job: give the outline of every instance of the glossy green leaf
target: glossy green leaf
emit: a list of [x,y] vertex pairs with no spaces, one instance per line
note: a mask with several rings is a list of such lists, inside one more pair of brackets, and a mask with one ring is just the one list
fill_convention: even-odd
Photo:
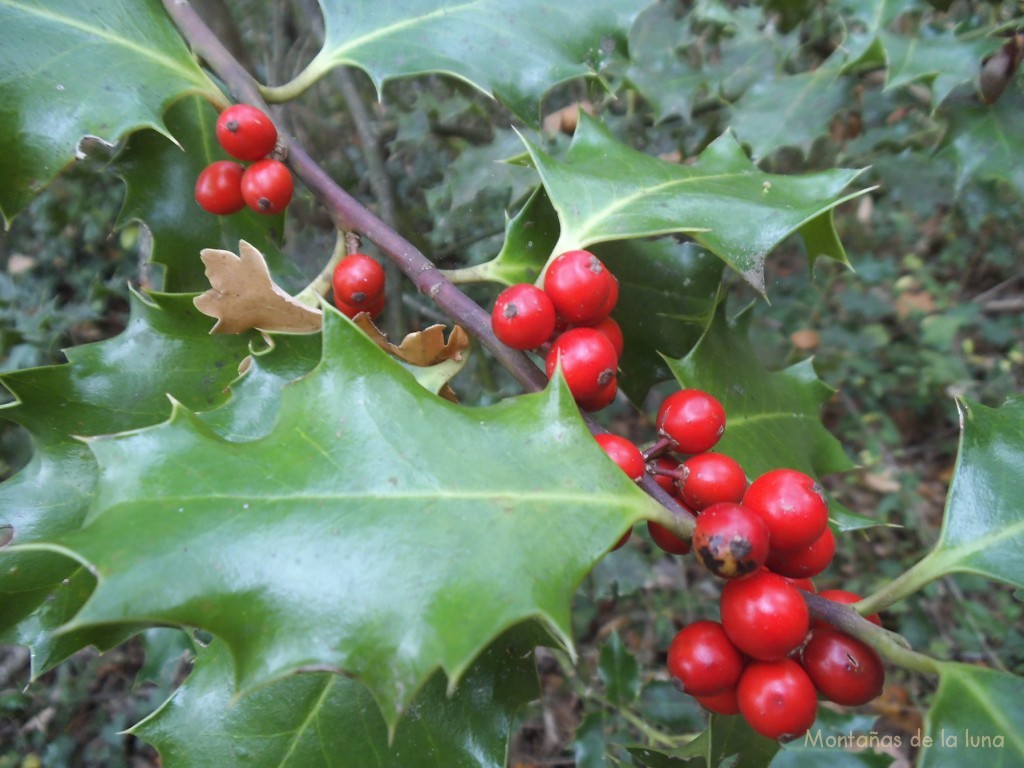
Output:
[[1004,182],[1011,186],[1020,197],[1024,198],[1024,165],[1019,161],[1024,155],[1024,95],[1008,92],[992,106],[965,104],[959,105],[948,112],[949,126],[943,141],[942,155],[953,158],[958,167],[958,190],[973,180],[995,180]]
[[916,35],[908,36],[882,32],[879,38],[886,51],[888,69],[886,79],[886,88],[894,88],[920,80],[929,84],[932,90],[932,108],[936,109],[956,86],[977,80],[983,59],[1000,44],[983,38],[965,39],[950,31],[935,35],[923,30]]
[[636,404],[642,403],[653,385],[672,377],[663,357],[682,357],[693,347],[709,324],[717,304],[723,271],[722,262],[707,251],[691,243],[680,244],[666,238],[656,241],[624,241],[599,245],[593,249],[613,274],[618,276],[620,287],[619,300],[613,316],[622,329],[625,342],[618,380],[620,389]]
[[[193,308],[190,297],[157,295],[146,298],[132,294],[131,320],[123,334],[110,340],[68,349],[68,364],[19,371],[1,376],[0,380],[18,399],[0,409],[0,416],[27,428],[38,450],[27,466],[0,486],[0,524],[13,525],[15,545],[47,540],[78,529],[84,522],[96,488],[98,469],[91,451],[77,437],[112,433],[159,423],[171,413],[168,393],[197,410],[209,408],[225,400],[224,387],[235,377],[238,363],[246,354],[250,336],[209,336],[209,319]],[[107,648],[125,635],[102,628],[91,632],[51,636],[52,631],[72,617],[92,589],[94,577],[65,558],[45,552],[14,552],[0,548],[0,589],[5,609],[0,614],[0,641],[25,645],[33,648],[33,673],[37,675],[78,648],[93,642]]]
[[191,661],[193,657],[193,641],[188,631],[180,628],[155,627],[147,629],[140,633],[140,642],[144,655],[144,662],[137,674],[135,682],[136,688],[145,683],[150,682],[160,686],[175,686],[181,665],[187,660]]
[[504,628],[537,616],[568,646],[570,597],[587,571],[654,502],[614,469],[592,439],[564,385],[488,408],[465,409],[429,394],[350,322],[328,309],[325,320],[323,357],[316,369],[287,388],[272,432],[245,444],[226,441],[181,406],[164,425],[89,442],[101,465],[100,488],[90,525],[48,546],[91,565],[100,580],[95,592],[70,627],[137,620],[198,626],[224,639],[235,659],[239,688],[247,690],[304,668],[344,670],[367,683],[391,724],[438,666],[456,682],[476,655]]
[[543,0],[522,0],[513,4],[492,0],[413,0],[383,5],[320,0],[326,31],[323,49],[288,88],[306,88],[336,66],[353,65],[365,70],[380,92],[386,80],[437,71],[460,78],[509,105],[520,116],[534,123],[539,118],[539,100],[552,85],[597,72],[604,61],[616,51],[623,55],[625,34],[634,16],[648,3],[641,0],[594,0],[588,3],[555,5]]
[[185,93],[203,93],[214,99],[222,98],[214,85],[199,68],[159,3],[134,0],[0,0],[0,26],[5,32],[0,51],[0,151],[0,212],[7,221],[74,159],[81,139],[90,135],[112,144],[135,129],[148,127],[168,135],[161,117],[167,105]]
[[518,283],[532,283],[537,280],[551,251],[558,239],[559,228],[557,215],[543,188],[537,188],[517,214],[506,221],[505,240],[499,253],[493,260],[461,272],[477,279],[495,281],[510,285]]
[[525,142],[557,214],[562,230],[552,255],[602,242],[684,232],[733,267],[758,290],[764,290],[763,267],[766,254],[792,233],[802,235],[811,260],[824,255],[845,262],[846,257],[832,225],[832,210],[842,202],[862,193],[841,194],[860,171],[834,170],[802,176],[768,175],[757,170],[730,133],[717,138],[691,165],[672,164],[639,152],[620,142],[596,121],[583,115],[565,161],[558,161],[530,142]]
[[119,218],[121,225],[133,220],[143,221],[153,234],[152,260],[164,266],[164,290],[202,292],[210,287],[199,253],[204,248],[217,248],[237,252],[239,240],[245,240],[261,250],[277,282],[285,286],[296,282],[296,269],[282,254],[275,243],[283,233],[284,216],[266,216],[246,209],[230,216],[219,216],[203,211],[194,199],[195,182],[203,168],[213,161],[231,159],[220,147],[215,136],[216,111],[201,97],[189,97],[181,100],[166,112],[166,124],[178,145],[156,131],[141,131],[132,135],[111,166],[126,182],[127,194]]
[[924,740],[918,764],[919,768],[958,768],[966,764],[1006,768],[1024,764],[1024,708],[1020,695],[1024,681],[1021,677],[981,667],[944,661],[940,665],[940,680],[935,699],[925,716]]
[[[795,469],[816,477],[851,469],[853,465],[838,441],[821,423],[820,412],[834,391],[818,378],[809,359],[779,371],[768,371],[759,363],[756,351],[747,336],[752,313],[749,308],[730,321],[722,304],[701,340],[685,358],[667,361],[670,368],[682,387],[701,389],[711,393],[723,404],[727,415],[726,431],[714,449],[737,459],[751,479],[778,466]],[[829,517],[844,530],[874,525],[876,521],[847,511],[833,501]]]
[[680,749],[664,751],[649,748],[631,747],[629,752],[637,764],[646,768],[695,768],[702,765],[708,768],[719,768],[726,759],[732,768],[766,768],[779,749],[779,742],[761,736],[752,730],[741,716],[729,716],[711,715],[707,729],[686,746]]
[[627,706],[635,700],[640,690],[639,668],[636,659],[623,643],[617,632],[613,632],[601,649],[598,671],[604,684],[606,697],[613,703],[620,706]]
[[191,675],[162,708],[131,731],[158,748],[164,768],[364,768],[371,765],[383,768],[502,768],[505,764],[510,729],[518,708],[538,695],[532,648],[543,637],[537,628],[526,625],[511,629],[496,640],[468,669],[449,698],[443,673],[435,673],[416,697],[407,716],[400,721],[391,742],[386,724],[368,689],[356,680],[328,672],[305,673],[289,676],[241,697],[235,696],[231,654],[220,641],[200,649]]
[[1024,517],[1019,500],[1017,476],[1024,463],[1024,397],[1016,397],[997,409],[964,400],[958,402],[961,422],[961,437],[955,472],[947,499],[943,524],[937,545],[926,557],[901,576],[900,582],[917,587],[948,573],[959,572],[975,573],[1024,589]]
[[272,430],[278,414],[285,386],[309,373],[320,360],[322,343],[318,334],[275,334],[266,336],[267,344],[253,350],[242,367],[244,371],[230,386],[230,399],[220,407],[200,413],[199,417],[217,433],[228,440],[237,441],[252,440],[266,435]]
[[653,3],[639,15],[629,31],[629,48],[631,63],[625,74],[631,83],[651,105],[658,121],[675,115],[688,119],[694,97],[708,80],[708,76],[690,61],[685,50],[693,37],[686,22],[677,18],[678,8],[669,3]]
[[575,768],[612,768],[617,764],[610,761],[607,754],[608,738],[608,723],[609,717],[602,710],[588,713],[576,729],[574,742],[572,746]]
[[753,83],[733,106],[729,124],[741,142],[749,146],[755,159],[763,158],[779,147],[792,146],[808,149],[814,139],[828,134],[831,120],[837,112],[853,103],[850,92],[851,82],[843,76],[839,68],[826,62],[820,67],[810,72],[759,80]]
[[842,0],[841,7],[848,16],[848,36],[844,39],[842,47],[848,58],[847,70],[855,70],[886,67],[885,49],[879,38],[880,34],[886,31],[899,16],[921,6],[914,0]]

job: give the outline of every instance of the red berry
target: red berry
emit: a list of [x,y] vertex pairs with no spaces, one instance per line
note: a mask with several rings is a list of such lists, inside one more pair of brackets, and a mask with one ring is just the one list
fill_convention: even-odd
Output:
[[663,526],[653,521],[647,521],[648,531],[652,539],[657,546],[664,551],[671,554],[684,555],[690,552],[691,548],[690,544],[686,541],[680,538]]
[[594,397],[578,402],[579,407],[583,410],[589,412],[596,412],[601,410],[611,404],[617,395],[618,391],[617,379],[613,377]]
[[596,330],[597,330],[606,336],[612,344],[616,351],[617,357],[621,358],[624,348],[624,338],[620,327],[616,321],[610,317],[604,317],[602,320],[592,326]]
[[799,590],[785,578],[763,569],[749,578],[730,581],[724,586],[720,600],[721,620],[726,634],[741,651],[758,660],[769,661],[783,658],[799,647],[808,634],[810,623],[809,611]]
[[737,698],[740,712],[753,730],[769,739],[790,740],[796,738],[807,732],[815,721],[817,712],[817,697],[814,685],[807,674],[799,664],[790,658],[769,662],[752,661],[744,671],[737,688]]
[[859,706],[867,703],[878,697],[882,690],[884,682],[884,667],[879,657],[870,646],[840,631],[830,628],[820,628],[815,630],[801,653],[802,664],[817,690],[826,698],[836,703],[847,706]]
[[254,163],[245,170],[241,182],[242,195],[247,205],[256,212],[270,215],[282,212],[291,201],[294,189],[292,175],[288,168],[278,160],[265,159]]
[[590,400],[598,395],[616,377],[617,357],[610,341],[601,333],[591,328],[573,328],[561,334],[552,345],[546,357],[546,370],[549,377],[553,376],[556,366],[560,363],[563,375],[575,400],[581,402]]
[[[786,577],[793,585],[802,590],[811,593],[816,593],[816,588],[813,582],[810,578],[796,578]],[[812,626],[815,624],[812,618]]]
[[372,319],[376,319],[382,314],[385,307],[385,296],[382,295],[373,302],[366,303],[358,306],[335,300],[335,306],[341,313],[350,318],[354,318],[361,313],[367,313]]
[[642,454],[637,446],[627,439],[617,435],[607,433],[595,435],[595,440],[605,452],[634,482],[638,482],[643,476],[646,470],[646,466]]
[[776,469],[765,473],[753,481],[744,496],[742,503],[760,515],[767,525],[771,533],[773,549],[780,550],[797,549],[811,545],[825,530],[828,520],[828,508],[823,491],[813,478],[801,472],[790,469]]
[[769,550],[769,535],[766,527],[757,515],[738,504],[724,502],[707,507],[697,518],[691,542],[700,563],[714,574],[727,579],[739,579],[755,572],[765,563]]
[[704,620],[692,623],[680,630],[673,639],[668,650],[667,661],[670,674],[679,681],[684,692],[696,696],[711,695],[735,688],[744,667],[744,658],[726,635],[719,622]]
[[834,535],[827,525],[824,531],[810,546],[798,549],[780,551],[772,549],[765,564],[770,570],[781,575],[792,578],[807,578],[815,576],[823,572],[830,564],[834,555],[836,545]]
[[334,269],[332,277],[333,295],[336,306],[344,305],[365,312],[384,295],[386,278],[385,272],[381,264],[367,254],[353,253],[340,260]]
[[617,305],[619,294],[619,281],[612,275],[609,293],[599,313],[599,317],[606,317],[613,312]]
[[627,543],[631,536],[632,532],[632,527],[624,533],[610,551],[614,551],[619,549]]
[[548,340],[555,328],[556,316],[554,307],[546,293],[532,284],[523,283],[511,286],[502,291],[497,298],[492,313],[492,329],[500,341],[513,349],[524,350],[534,349]]
[[[860,595],[846,590],[833,589],[831,590],[824,590],[819,593],[820,596],[829,600],[843,604],[850,605],[859,602],[862,598]],[[879,626],[883,625],[878,613],[864,617],[869,621]],[[812,628],[821,627],[829,627],[831,625],[824,621],[815,618],[812,622]]]
[[724,715],[735,715],[740,713],[737,697],[736,688],[731,688],[719,693],[706,696],[694,696],[697,702],[705,709],[713,713]]
[[724,409],[719,401],[707,392],[694,389],[685,389],[673,393],[664,400],[659,410],[656,423],[659,433],[673,441],[675,445],[673,449],[679,453],[692,454],[702,453],[709,450],[718,442],[725,430],[726,417]]
[[259,109],[246,104],[236,104],[226,109],[219,115],[216,125],[216,135],[219,143],[226,152],[237,159],[249,161],[260,160],[275,150],[277,139],[277,131],[271,119]]
[[544,290],[550,298],[559,317],[574,325],[588,325],[598,322],[607,314],[605,310],[615,279],[595,255],[585,250],[574,250],[560,254],[549,265],[544,277]]
[[706,452],[693,455],[683,463],[683,469],[678,482],[680,498],[690,507],[699,511],[713,504],[721,502],[739,503],[743,496],[747,486],[747,478],[740,464],[724,454]]
[[240,164],[227,160],[210,163],[200,174],[195,185],[195,200],[205,211],[218,215],[228,215],[243,209],[245,205],[241,190],[241,181],[244,169]]

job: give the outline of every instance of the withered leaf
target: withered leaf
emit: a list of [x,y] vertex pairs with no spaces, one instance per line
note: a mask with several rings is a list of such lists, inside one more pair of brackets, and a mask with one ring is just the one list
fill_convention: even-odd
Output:
[[257,248],[242,239],[237,256],[226,250],[209,248],[201,250],[201,257],[206,267],[205,273],[211,284],[211,289],[192,300],[201,313],[218,319],[210,333],[234,334],[254,329],[271,332],[313,333],[319,331],[322,325],[322,312],[298,301],[274,283],[262,254]]

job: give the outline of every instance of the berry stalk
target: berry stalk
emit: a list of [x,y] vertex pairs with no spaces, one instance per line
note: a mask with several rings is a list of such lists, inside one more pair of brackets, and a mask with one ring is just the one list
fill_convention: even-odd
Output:
[[870,646],[883,657],[902,667],[926,674],[940,674],[940,662],[929,656],[913,650],[902,636],[881,627],[866,619],[851,607],[805,591],[801,590],[802,596],[807,605],[812,617],[829,623],[847,634]]

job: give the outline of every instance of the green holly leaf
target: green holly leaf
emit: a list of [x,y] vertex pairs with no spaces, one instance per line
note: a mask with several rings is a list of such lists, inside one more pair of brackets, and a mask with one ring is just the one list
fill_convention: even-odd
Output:
[[947,500],[939,541],[929,554],[888,586],[887,590],[895,601],[943,575],[958,572],[974,573],[1024,589],[1024,515],[1018,502],[1017,477],[1024,458],[1024,397],[1018,397],[995,409],[965,400],[958,401],[961,424],[960,442],[955,471]]
[[800,43],[799,34],[791,32],[784,34],[776,27],[774,22],[766,19],[765,9],[755,7],[730,9],[719,3],[702,3],[699,7],[718,9],[723,17],[720,23],[724,23],[723,36],[717,54],[705,65],[707,74],[718,81],[719,94],[726,100],[735,100],[756,82],[760,81],[769,73],[777,73],[782,63],[796,56]]
[[598,672],[604,684],[607,698],[614,704],[621,706],[627,706],[637,699],[640,689],[639,669],[636,659],[624,645],[616,632],[612,632],[607,641],[601,648]]
[[304,673],[284,678],[244,696],[236,697],[231,654],[219,640],[199,650],[189,678],[158,711],[130,731],[158,748],[164,768],[257,768],[283,766],[358,768],[373,765],[383,768],[432,768],[436,766],[500,768],[505,765],[509,734],[517,709],[539,695],[532,650],[543,634],[529,623],[509,630],[488,647],[464,674],[450,697],[442,672],[435,673],[413,701],[409,714],[399,721],[393,740],[369,690],[356,680],[328,672]]
[[643,0],[602,0],[572,5],[554,5],[543,0],[521,0],[513,5],[497,0],[478,0],[469,4],[458,0],[415,0],[393,5],[368,5],[331,0],[320,0],[325,22],[325,41],[321,51],[294,81],[278,89],[266,89],[271,98],[284,97],[307,88],[336,66],[351,65],[364,69],[380,92],[389,79],[434,72],[452,75],[503,101],[519,116],[534,124],[538,120],[540,99],[553,85],[598,72],[603,62],[616,51],[625,52],[624,36],[634,17],[647,3]]
[[885,49],[879,38],[880,34],[888,29],[899,16],[919,7],[916,0],[843,0],[841,6],[850,28],[842,46],[846,54],[848,62],[845,67],[847,71],[886,67]]
[[498,255],[486,263],[448,273],[453,279],[464,281],[472,280],[495,281],[507,285],[536,282],[558,238],[559,227],[557,214],[543,188],[537,188],[516,215],[506,221],[505,241]]
[[779,147],[794,146],[807,150],[815,139],[828,134],[831,120],[836,113],[851,103],[850,82],[844,77],[839,67],[827,61],[815,70],[798,74],[758,80],[751,85],[733,106],[729,123],[741,142],[749,146],[755,159],[763,158]]
[[1007,92],[994,105],[958,104],[948,112],[948,131],[943,140],[940,156],[951,157],[958,167],[957,192],[973,180],[995,180],[1004,182],[1011,186],[1019,196],[1024,197],[1024,165],[1019,161],[1024,155],[1024,94]]
[[780,748],[779,742],[764,737],[754,732],[741,716],[711,715],[707,729],[683,748],[666,751],[661,751],[643,747],[631,747],[628,751],[638,765],[648,768],[679,768],[684,765],[697,767],[701,765],[712,768],[727,764],[736,768],[762,768],[770,763]]
[[[0,50],[0,161],[0,212],[7,223],[75,157],[82,137],[92,136],[112,145],[136,129],[147,127],[171,137],[161,118],[166,106],[185,93],[200,93],[213,100],[224,100],[217,88],[199,68],[168,17],[156,3],[131,0],[1,0],[0,21],[5,41]],[[87,50],[88,55],[69,55]]]
[[679,244],[667,238],[656,241],[624,241],[599,245],[593,249],[612,273],[618,276],[620,285],[619,300],[613,315],[622,330],[625,342],[618,380],[620,389],[635,403],[642,403],[653,385],[673,377],[662,356],[681,357],[690,351],[710,323],[718,302],[723,270],[722,262],[707,251],[691,243]]
[[939,687],[932,705],[926,714],[923,746],[918,764],[919,768],[957,768],[967,763],[998,766],[1024,765],[1024,707],[1021,702],[1020,693],[1024,678],[974,665],[950,662],[941,662]]
[[161,426],[89,441],[102,469],[91,524],[46,546],[89,565],[100,583],[69,628],[135,620],[202,627],[224,640],[234,656],[238,687],[245,691],[303,669],[340,669],[366,682],[391,724],[438,666],[454,685],[482,649],[508,626],[538,617],[561,643],[570,646],[570,599],[585,574],[631,524],[651,513],[654,503],[614,467],[593,440],[563,384],[489,408],[463,409],[428,393],[349,321],[326,309],[322,360],[312,372],[286,388],[273,430],[263,438],[243,443],[225,441],[180,405]]
[[[210,336],[208,319],[193,308],[190,297],[131,294],[131,319],[125,331],[113,339],[66,350],[69,363],[3,374],[0,380],[17,400],[0,409],[0,416],[28,429],[37,450],[27,467],[0,485],[0,525],[12,526],[14,546],[51,539],[81,528],[95,493],[98,471],[94,456],[79,437],[136,429],[163,421],[171,412],[168,393],[197,410],[211,407],[225,400],[224,388],[236,374],[237,364],[245,355],[251,336]],[[98,628],[53,636],[52,631],[69,620],[91,592],[95,579],[87,570],[49,552],[12,551],[0,548],[0,590],[5,608],[0,614],[0,642],[25,645],[33,649],[33,675],[37,676],[85,644],[107,649],[135,630]]]
[[[693,98],[708,81],[708,76],[690,61],[685,49],[694,41],[688,25],[676,17],[678,9],[668,3],[653,3],[639,15],[629,31],[630,64],[625,76],[652,106],[656,120],[662,120],[675,115],[689,120]],[[681,49],[683,55],[676,55]]]
[[[669,367],[682,387],[702,389],[718,398],[728,415],[725,433],[714,449],[734,458],[743,466],[749,477],[754,478],[771,469],[783,467],[799,470],[813,477],[849,470],[853,465],[838,441],[821,423],[819,412],[835,391],[817,377],[809,359],[779,371],[768,371],[760,364],[748,334],[752,314],[750,307],[731,320],[727,318],[723,302],[708,328],[695,347],[682,359],[668,361]],[[833,501],[830,505],[830,517],[842,531],[874,525],[875,521],[844,509]]]
[[221,148],[215,137],[216,111],[201,97],[187,97],[174,104],[164,116],[177,144],[156,131],[140,131],[130,137],[124,149],[112,163],[113,170],[126,182],[127,194],[119,218],[119,226],[135,219],[144,222],[153,235],[152,261],[164,265],[164,290],[178,292],[207,290],[209,285],[199,253],[204,248],[218,248],[236,253],[240,239],[249,242],[261,251],[277,281],[283,285],[299,282],[295,263],[285,258],[276,244],[283,232],[284,215],[266,216],[247,209],[229,216],[218,216],[202,210],[194,200],[194,187],[200,172],[211,162],[231,159]]
[[982,60],[999,46],[1000,42],[981,38],[966,39],[951,30],[934,33],[922,28],[914,37],[884,32],[879,32],[879,40],[885,49],[888,69],[886,77],[886,89],[896,88],[919,80],[928,83],[932,90],[932,110],[936,109],[956,86],[978,80]]
[[832,223],[832,210],[842,202],[863,193],[840,194],[861,172],[839,169],[801,176],[781,176],[759,172],[730,133],[717,138],[691,165],[677,165],[654,158],[620,143],[596,121],[583,114],[565,161],[557,161],[531,142],[525,142],[561,224],[560,236],[552,255],[602,242],[685,232],[736,270],[758,290],[764,291],[763,266],[767,253],[790,234],[801,234],[811,260],[824,255],[846,263],[846,257]]
[[616,764],[609,761],[606,754],[608,743],[607,722],[610,717],[601,711],[587,713],[576,729],[572,748],[575,768],[611,768]]
[[285,386],[309,373],[320,360],[322,341],[319,334],[268,334],[265,338],[267,345],[253,350],[242,366],[244,370],[230,386],[230,399],[221,406],[198,414],[200,419],[225,439],[238,442],[264,437],[271,431],[276,420]]

